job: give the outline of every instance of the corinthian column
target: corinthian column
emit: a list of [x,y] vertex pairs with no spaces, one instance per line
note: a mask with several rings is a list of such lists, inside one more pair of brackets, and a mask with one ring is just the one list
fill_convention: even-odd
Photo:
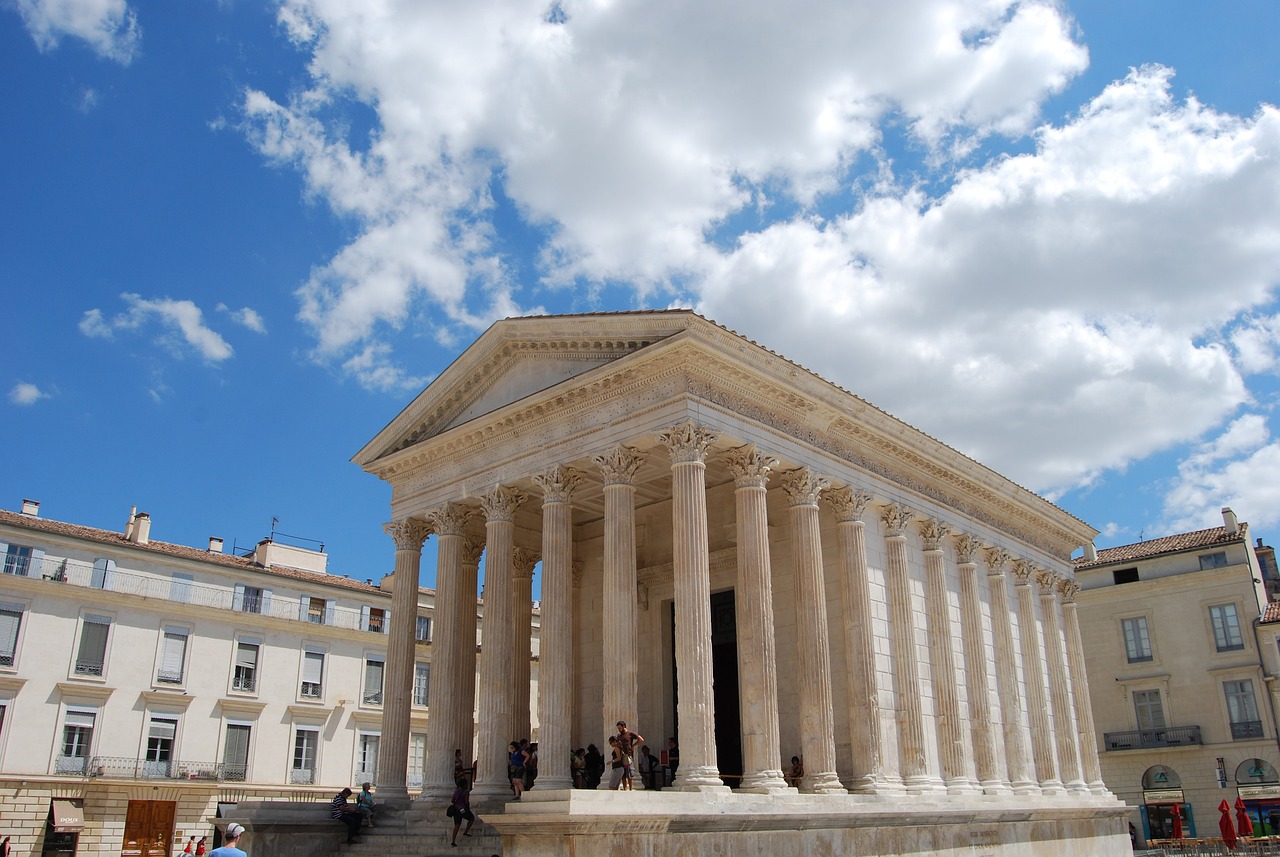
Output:
[[1009,793],[1009,783],[1000,773],[997,763],[990,706],[988,677],[976,566],[974,556],[980,545],[977,539],[967,534],[959,534],[953,540],[960,586],[961,629],[963,638],[966,686],[976,774],[983,792],[989,794]]
[[917,525],[923,543],[926,578],[926,620],[928,632],[932,682],[935,702],[935,723],[943,778],[949,794],[972,794],[976,790],[968,773],[967,750],[960,710],[942,541],[950,531],[949,525],[935,518],[921,520]]
[[1009,782],[1015,794],[1033,794],[1039,789],[1028,770],[1029,758],[1026,734],[1021,725],[1021,705],[1016,668],[1017,656],[1013,646],[1012,617],[1007,595],[1005,568],[1010,559],[1009,553],[1001,548],[991,547],[985,550],[991,594],[991,609],[997,685],[1000,704]]
[[834,511],[837,523],[842,600],[845,623],[843,638],[850,680],[846,684],[850,736],[853,760],[853,791],[860,793],[885,793],[893,791],[884,774],[878,688],[875,665],[875,646],[863,514],[872,497],[868,492],[842,486],[827,493],[827,501]]
[[1048,657],[1050,692],[1055,727],[1054,736],[1061,779],[1068,791],[1079,794],[1089,793],[1081,776],[1079,754],[1071,709],[1069,680],[1063,653],[1063,637],[1058,617],[1057,593],[1062,579],[1046,569],[1037,574],[1044,631],[1044,641]]
[[719,776],[716,756],[711,631],[708,530],[705,490],[705,454],[717,436],[708,429],[688,420],[658,434],[657,441],[667,447],[672,458],[673,490],[673,553],[678,714],[681,760],[676,787],[685,790],[726,789]]
[[383,530],[393,538],[396,548],[393,576],[392,611],[389,633],[377,778],[379,790],[387,802],[403,802],[408,800],[407,783],[407,764],[414,663],[414,652],[421,551],[430,529],[425,522],[407,519],[386,524]]
[[1027,702],[1031,723],[1032,747],[1035,772],[1043,794],[1060,794],[1064,791],[1057,773],[1053,750],[1052,729],[1044,687],[1045,677],[1041,659],[1040,636],[1035,615],[1035,596],[1031,583],[1039,570],[1027,560],[1019,559],[1012,563],[1018,606],[1019,639],[1028,697]]
[[512,668],[514,707],[512,717],[512,737],[531,738],[531,710],[530,699],[531,669],[532,583],[534,569],[540,558],[537,553],[521,548],[516,548],[513,554],[513,572],[512,585],[514,642]]
[[[437,569],[431,668],[432,676],[428,691],[430,725],[426,734],[427,752],[422,798],[444,798],[453,792],[453,750],[465,746],[469,763],[471,748],[470,727],[464,737],[461,732],[458,711],[464,707],[470,722],[474,699],[462,696],[464,663],[474,670],[474,616],[475,612],[474,579],[469,593],[462,578],[462,555],[464,526],[473,513],[471,509],[455,504],[448,504],[429,513],[428,519],[437,537]],[[469,609],[473,618],[470,641],[465,637],[467,625],[465,614]],[[464,650],[471,649],[471,658],[464,661]]]
[[[602,609],[604,634],[602,735],[616,735],[616,722],[625,720],[632,729],[638,725],[638,645],[637,576],[634,516],[635,476],[643,463],[643,458],[636,450],[620,445],[606,453],[593,457],[593,461],[601,470],[604,482],[605,511],[604,534],[604,569]],[[607,788],[607,781],[600,787]]]
[[542,537],[543,563],[538,710],[540,727],[539,738],[539,757],[543,760],[538,777],[538,789],[567,789],[573,787],[568,760],[571,752],[572,692],[571,688],[573,643],[572,610],[572,512],[570,496],[583,477],[573,468],[557,465],[532,478],[543,493],[543,520]]
[[892,652],[901,772],[907,792],[915,794],[940,790],[941,781],[929,774],[926,753],[920,682],[915,643],[915,629],[911,599],[909,567],[905,529],[915,513],[900,504],[885,504],[881,516],[885,528],[888,558],[887,583],[892,641]]
[[1073,580],[1065,579],[1059,584],[1063,599],[1063,611],[1068,658],[1080,747],[1085,777],[1089,791],[1098,795],[1110,794],[1103,781],[1097,748],[1095,726],[1093,718],[1075,598],[1080,586]]
[[513,616],[513,557],[514,513],[524,499],[523,493],[515,488],[499,486],[480,498],[486,519],[485,594],[483,638],[479,680],[479,767],[474,793],[478,798],[499,798],[509,795],[506,773],[509,758],[507,745],[512,739],[514,696],[512,660],[514,649]]
[[777,460],[761,454],[753,444],[726,453],[725,461],[735,480],[738,579],[737,594],[738,676],[744,770],[741,786],[742,791],[765,792],[788,789],[779,766],[781,757],[780,748],[772,589],[766,499],[766,485],[769,473]]

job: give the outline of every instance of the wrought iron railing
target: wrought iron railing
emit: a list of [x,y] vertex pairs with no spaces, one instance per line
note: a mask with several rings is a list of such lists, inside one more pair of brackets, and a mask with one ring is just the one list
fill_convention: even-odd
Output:
[[1199,745],[1203,743],[1199,725],[1104,733],[1104,748],[1108,751]]
[[319,683],[305,681],[301,683],[301,689],[300,694],[302,698],[313,699],[319,699],[322,694],[322,685]]
[[1249,721],[1233,722],[1230,724],[1232,737],[1233,740],[1242,740],[1263,738],[1264,734],[1262,721]]
[[119,779],[223,781],[242,782],[246,779],[247,767],[243,764],[222,763],[182,760],[160,760],[141,758],[105,756],[73,756],[59,755],[55,760],[54,773],[58,774]]

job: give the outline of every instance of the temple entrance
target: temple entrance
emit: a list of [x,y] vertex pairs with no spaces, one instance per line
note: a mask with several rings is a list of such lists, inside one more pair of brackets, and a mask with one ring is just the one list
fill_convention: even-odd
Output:
[[[740,785],[743,764],[739,700],[735,592],[728,590],[712,594],[710,600],[712,641],[713,699],[715,710],[715,736],[717,764],[723,782],[734,789]],[[668,615],[672,657],[672,679],[671,696],[676,732],[679,736],[678,699],[678,666],[675,661],[675,616],[674,603],[668,601]]]

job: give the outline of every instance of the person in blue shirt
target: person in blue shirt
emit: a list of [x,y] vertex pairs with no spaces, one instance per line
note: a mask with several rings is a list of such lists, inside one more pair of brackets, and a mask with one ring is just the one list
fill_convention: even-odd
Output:
[[227,825],[225,832],[224,845],[215,849],[210,853],[210,857],[248,857],[247,853],[238,847],[239,840],[245,831],[243,826],[234,822]]

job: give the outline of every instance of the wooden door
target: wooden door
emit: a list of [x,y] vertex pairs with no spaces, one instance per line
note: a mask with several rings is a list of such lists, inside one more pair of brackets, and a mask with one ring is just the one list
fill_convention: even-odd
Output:
[[174,830],[176,802],[168,801],[129,800],[121,857],[168,857]]

